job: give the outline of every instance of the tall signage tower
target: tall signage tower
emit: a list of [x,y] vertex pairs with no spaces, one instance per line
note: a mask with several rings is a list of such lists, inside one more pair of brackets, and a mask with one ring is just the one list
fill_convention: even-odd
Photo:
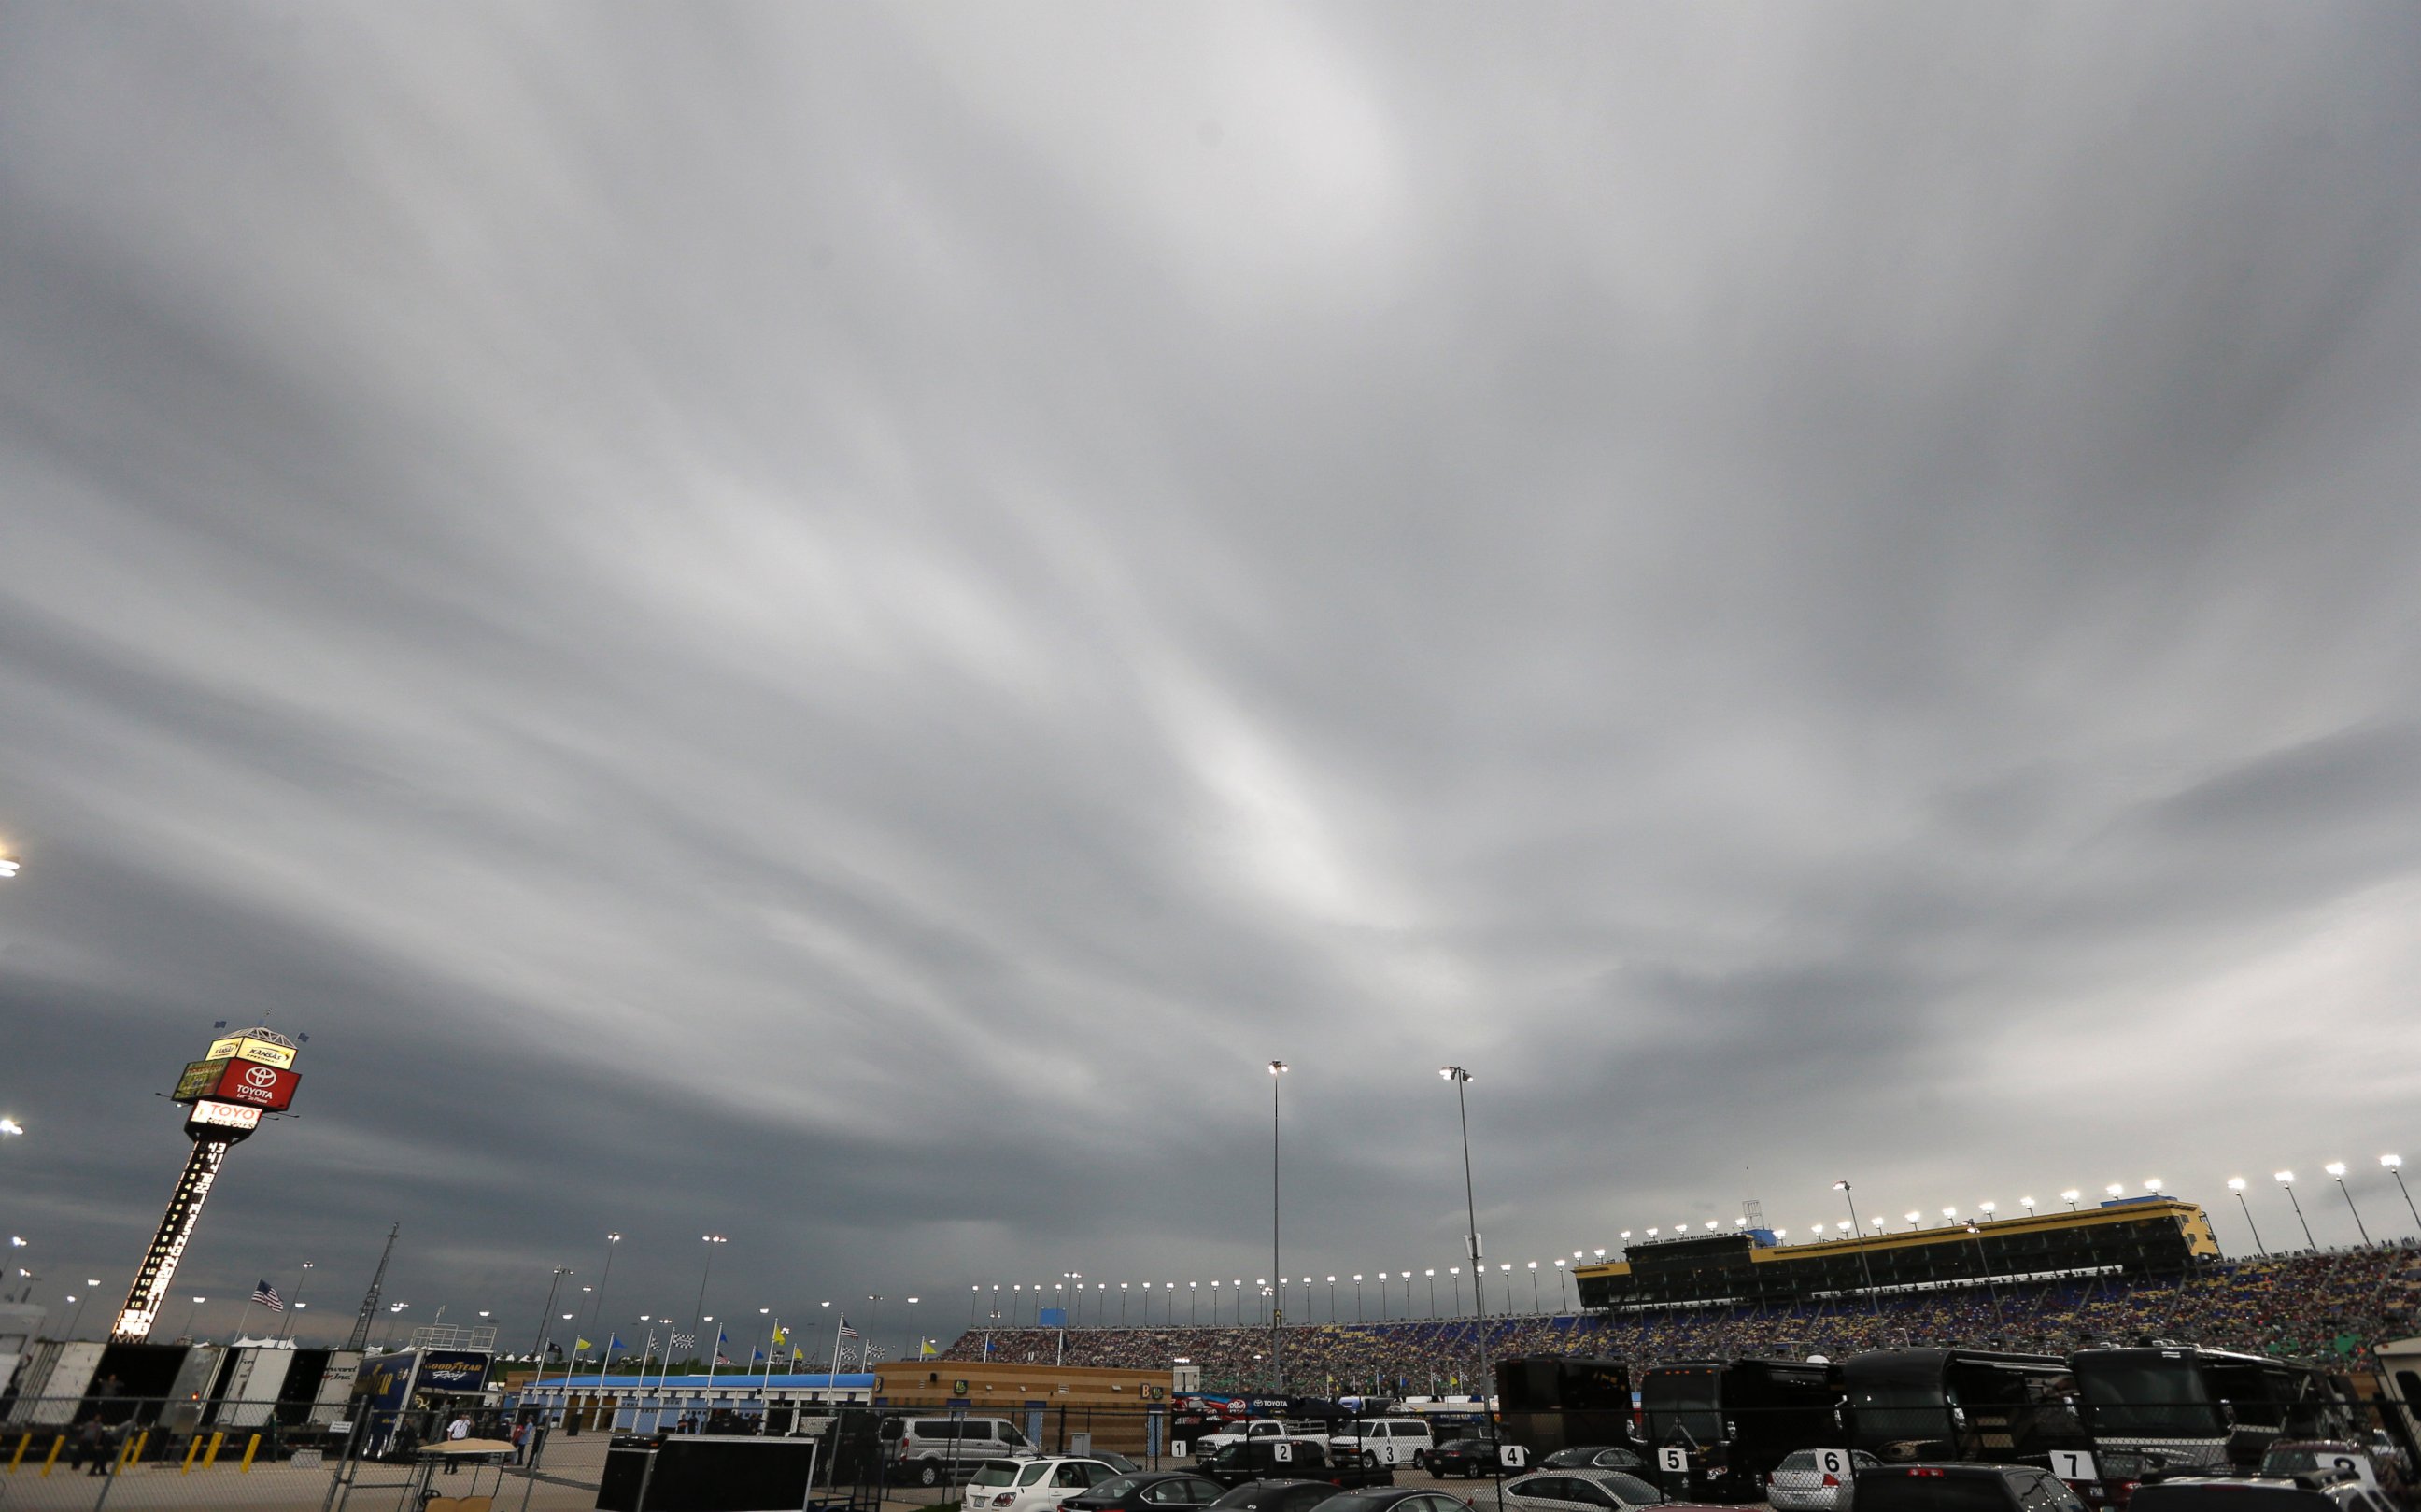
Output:
[[294,1042],[262,1026],[216,1038],[204,1059],[187,1064],[171,1097],[189,1108],[184,1129],[194,1146],[111,1335],[115,1342],[142,1342],[148,1335],[227,1150],[256,1130],[263,1115],[288,1108],[300,1080],[292,1068],[298,1052]]

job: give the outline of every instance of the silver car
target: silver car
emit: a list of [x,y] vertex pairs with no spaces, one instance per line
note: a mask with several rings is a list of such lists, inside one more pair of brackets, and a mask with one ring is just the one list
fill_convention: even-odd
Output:
[[1585,1468],[1567,1468],[1533,1472],[1504,1483],[1502,1506],[1531,1512],[1623,1512],[1662,1504],[1666,1499],[1657,1488],[1635,1476],[1621,1472]]
[[1768,1504],[1777,1512],[1849,1512],[1853,1504],[1854,1473],[1881,1466],[1879,1459],[1864,1451],[1849,1451],[1852,1474],[1845,1476],[1826,1473],[1820,1462],[1818,1450],[1798,1450],[1786,1457],[1767,1479]]

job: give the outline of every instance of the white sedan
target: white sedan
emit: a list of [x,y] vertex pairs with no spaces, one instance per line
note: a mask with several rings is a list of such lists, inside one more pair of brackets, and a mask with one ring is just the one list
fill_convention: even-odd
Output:
[[962,1512],[1054,1512],[1068,1499],[1120,1473],[1103,1461],[1089,1458],[1048,1457],[1029,1460],[988,1460],[979,1467],[964,1491]]

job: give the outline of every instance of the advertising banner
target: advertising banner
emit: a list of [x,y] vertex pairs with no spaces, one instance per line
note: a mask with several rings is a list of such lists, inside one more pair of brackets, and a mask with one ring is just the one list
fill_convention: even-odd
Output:
[[417,1389],[451,1393],[476,1393],[483,1388],[492,1356],[485,1351],[432,1348],[423,1351]]
[[259,1108],[218,1102],[205,1099],[194,1102],[187,1122],[188,1127],[211,1127],[247,1131],[257,1129],[263,1113]]
[[208,1053],[211,1059],[233,1058],[282,1068],[292,1068],[296,1053],[294,1049],[246,1037],[235,1036],[214,1040]]
[[300,1077],[293,1071],[258,1063],[227,1061],[217,1084],[207,1095],[216,1100],[273,1113],[283,1110],[289,1104]]

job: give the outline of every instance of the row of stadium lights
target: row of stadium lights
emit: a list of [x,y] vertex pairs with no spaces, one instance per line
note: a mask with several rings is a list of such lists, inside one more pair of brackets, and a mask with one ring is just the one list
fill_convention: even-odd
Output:
[[[1045,1287],[1040,1282],[1029,1287],[1021,1283],[1009,1286],[1010,1319],[1028,1305],[1040,1308]],[[1179,1282],[1141,1283],[1143,1317],[1148,1321],[1155,1286],[1159,1288],[1173,1320]],[[2401,1156],[2384,1153],[2378,1162],[2394,1177],[2417,1226],[2421,1226],[2421,1207],[2417,1208],[2401,1175]],[[2368,1242],[2367,1231],[2345,1180],[2348,1168],[2342,1161],[2332,1161],[2323,1169],[2339,1185],[2365,1242]],[[1408,1270],[1397,1272],[1379,1271],[1376,1277],[1382,1288],[1382,1308],[1385,1308],[1385,1289],[1398,1280],[1403,1284],[1408,1317],[1413,1305],[1414,1272]],[[1280,1287],[1304,1286],[1308,1308],[1312,1287],[1322,1280],[1331,1289],[1332,1313],[1339,1276],[1280,1277]],[[2294,1193],[2295,1173],[2281,1169],[2273,1177],[2289,1197],[2308,1243],[2317,1248]],[[1619,1232],[1623,1242],[1640,1236],[1652,1240],[1668,1234],[1677,1239],[1692,1233],[1694,1224],[1686,1221],[1667,1230],[1662,1225],[1651,1226],[1637,1236],[1631,1229]],[[1549,1263],[1549,1271],[1558,1275],[1559,1288],[1571,1268],[1586,1263],[1590,1252],[1576,1249],[1569,1260],[1559,1257]],[[1080,1272],[1068,1272],[1049,1289],[1062,1300],[1071,1286],[1081,1304],[1086,1286]],[[1189,1322],[1195,1317],[1201,1282],[1185,1282]],[[1097,1313],[1105,1313],[1110,1282],[1093,1282]],[[2067,1189],[2057,1194],[2071,1211],[2078,1209],[2085,1193],[2079,1189]],[[1997,1202],[1987,1199],[1976,1205],[1981,1222],[1993,1222],[1998,1211]],[[2230,1177],[2226,1185],[2244,1206],[2248,1183],[2242,1177]],[[1960,1226],[1962,1222],[1958,1206],[1941,1208],[1945,1227]],[[1462,1268],[1450,1267],[1446,1268],[1459,1309]],[[976,1321],[984,1286],[972,1286],[970,1322]],[[1911,1210],[1902,1215],[1913,1232],[1923,1227],[1926,1214],[1919,1210]],[[2146,1194],[2158,1195],[2166,1187],[2163,1178],[2146,1178],[2141,1184]],[[1222,1282],[1210,1282],[1212,1317],[1219,1317]],[[1535,1305],[1541,1263],[1531,1259],[1522,1267],[1532,1274]],[[1507,1289],[1508,1310],[1513,1264],[1502,1263],[1496,1268]],[[1821,1241],[1829,1228],[1820,1221],[1809,1226],[1809,1242]],[[1134,1283],[1117,1283],[1123,1323],[1127,1299]],[[1001,1286],[993,1284],[991,1317],[1001,1318]],[[1246,1284],[1241,1277],[1225,1284],[1232,1288],[1240,1310]],[[1354,1273],[1348,1278],[1356,1288],[1357,1318],[1361,1317],[1361,1287],[1367,1277]],[[1256,1297],[1266,1298],[1273,1294],[1266,1277],[1252,1282]],[[2114,1181],[2103,1189],[2109,1198],[2125,1197],[2129,1188]],[[2038,1204],[2033,1196],[2023,1196],[2018,1201],[2029,1217],[2037,1215]],[[1845,1236],[1852,1230],[1851,1220],[1838,1220],[1830,1224],[1830,1231]],[[1890,1221],[1878,1215],[1868,1220],[1877,1235],[1887,1233]],[[2266,1252],[2247,1205],[2243,1207],[2249,1226],[2253,1229],[2257,1246]],[[1706,1220],[1701,1226],[1704,1232],[1718,1232],[1723,1226],[1720,1220]],[[1429,1269],[1422,1272],[1433,1294],[1437,1270]],[[1792,1231],[1785,1226],[1772,1230],[1776,1239],[1787,1239]],[[1748,1227],[1747,1217],[1732,1219],[1732,1228],[1742,1231]],[[1609,1251],[1600,1247],[1593,1254],[1600,1262],[1606,1258]],[[1847,1191],[1847,1183],[1838,1183],[1835,1190]],[[1965,1220],[1966,1226],[1973,1227],[1977,1220]]]
[[[2330,1161],[2323,1170],[2339,1187],[2364,1242],[2369,1243],[2367,1230],[2345,1180],[2349,1168],[2344,1161]],[[2421,1213],[2402,1177],[2400,1154],[2381,1154],[2378,1163],[2393,1177],[2417,1226],[2421,1226]],[[2294,1192],[2295,1172],[2280,1169],[2273,1177],[2288,1195],[2310,1247],[2318,1248]],[[2245,1198],[2248,1183],[2243,1177],[2231,1177],[2226,1184],[2241,1204],[2258,1248],[2266,1253]],[[2068,1189],[2058,1194],[2071,1211],[2077,1210],[2083,1194],[2080,1189]],[[1992,1221],[1999,1208],[1993,1200],[1984,1200],[1976,1206],[1983,1222]],[[1960,1224],[1960,1208],[1952,1206],[1940,1209],[1946,1227]],[[2141,1183],[2145,1193],[2158,1195],[2166,1183],[2155,1177]],[[1923,1225],[1925,1215],[1917,1209],[1903,1214],[1913,1232]],[[1809,1226],[1810,1243],[1823,1239],[1828,1226],[1820,1221]],[[2128,1190],[2123,1183],[2111,1183],[2103,1190],[2112,1200],[2124,1197]],[[1887,1232],[1889,1220],[1878,1215],[1868,1220],[1877,1235]],[[1850,1219],[1833,1222],[1831,1230],[1846,1236],[1854,1226]],[[2037,1213],[2037,1200],[2028,1195],[2019,1200],[2030,1217]],[[1670,1231],[1676,1238],[1689,1234],[1692,1225],[1686,1221]],[[1645,1229],[1645,1238],[1654,1239],[1665,1231],[1659,1225]],[[1771,1230],[1777,1239],[1787,1239],[1791,1231],[1785,1226]],[[1709,1220],[1702,1226],[1708,1232],[1720,1230],[1720,1221]],[[1732,1227],[1745,1230],[1749,1221],[1744,1217],[1733,1219]],[[1626,1241],[1633,1238],[1633,1231],[1624,1230],[1619,1237]],[[1838,1182],[1835,1190],[1847,1192],[1849,1183]]]
[[[985,1320],[1003,1321],[1002,1302],[1009,1304],[1006,1318],[1012,1326],[1022,1311],[1039,1317],[1047,1289],[1055,1303],[1065,1302],[1071,1287],[1078,1312],[1071,1313],[1071,1321],[1078,1321],[1088,1285],[1080,1272],[1065,1272],[1060,1283],[1010,1284],[1006,1287],[993,1283],[989,1313],[983,1311],[984,1284],[971,1285],[970,1326]],[[1439,1317],[1435,1283],[1439,1269],[1428,1268],[1416,1275],[1412,1271],[1292,1276],[1280,1278],[1279,1288],[1302,1287],[1307,1312],[1317,1287],[1324,1284],[1329,1288],[1332,1317],[1336,1311],[1336,1287],[1348,1284],[1353,1286],[1358,1320],[1364,1320],[1362,1285],[1374,1278],[1380,1287],[1382,1315],[1389,1302],[1389,1288],[1401,1283],[1407,1317],[1413,1316],[1415,1279],[1428,1282],[1430,1317]],[[1116,1283],[1122,1326],[1130,1295],[1139,1288],[1144,1323],[1148,1326],[1156,1289],[1169,1316],[1168,1326],[1175,1326],[1176,1301],[1180,1286],[1185,1289],[1187,1322],[1197,1322],[1203,1282]],[[1248,1284],[1241,1278],[1208,1283],[1214,1326],[1224,1305],[1233,1307],[1241,1317],[1243,1298],[1268,1299],[1274,1294],[1266,1276]],[[1528,1272],[1533,1285],[1535,1308],[1543,1306],[1539,1286],[1541,1276],[1555,1275],[1562,1294],[1571,1269],[1586,1261],[1589,1252],[1575,1249],[1570,1258],[1523,1262],[1520,1269]],[[1512,1281],[1518,1267],[1507,1261],[1494,1268],[1506,1289],[1506,1310],[1513,1311]],[[1446,1267],[1456,1316],[1460,1316],[1463,1267]],[[1105,1317],[1111,1282],[1090,1282],[1098,1317]],[[1232,1302],[1221,1302],[1222,1287],[1230,1288]],[[1602,1247],[1594,1253],[1601,1261],[1608,1253]]]

